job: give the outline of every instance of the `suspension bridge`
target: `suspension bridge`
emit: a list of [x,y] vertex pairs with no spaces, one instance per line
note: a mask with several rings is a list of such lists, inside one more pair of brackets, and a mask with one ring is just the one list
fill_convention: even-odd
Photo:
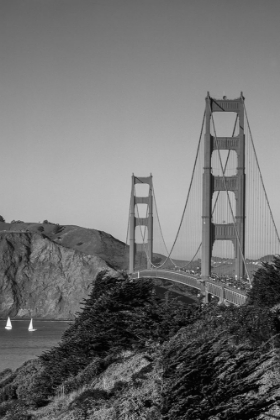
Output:
[[[270,261],[274,255],[279,254],[280,240],[269,202],[257,156],[243,95],[236,99],[213,99],[208,92],[191,178],[179,226],[172,246],[168,249],[164,237],[158,213],[152,175],[145,177],[138,177],[133,174],[127,239],[128,249],[128,270],[132,277],[162,279],[187,286],[204,297],[207,303],[211,297],[216,296],[220,302],[227,302],[239,305],[245,303],[247,292],[251,288],[253,274],[261,261]],[[230,116],[232,123],[230,132],[222,135],[219,131],[219,124],[226,115]],[[147,196],[139,195],[136,188],[140,185],[147,185]]]

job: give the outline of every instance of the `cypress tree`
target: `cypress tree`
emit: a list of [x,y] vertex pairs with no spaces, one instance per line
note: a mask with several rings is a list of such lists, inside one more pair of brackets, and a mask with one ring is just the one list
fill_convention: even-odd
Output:
[[275,256],[272,262],[263,262],[262,267],[258,269],[254,275],[252,289],[248,293],[248,297],[247,301],[249,305],[256,305],[262,307],[271,307],[275,305],[280,303],[280,256]]

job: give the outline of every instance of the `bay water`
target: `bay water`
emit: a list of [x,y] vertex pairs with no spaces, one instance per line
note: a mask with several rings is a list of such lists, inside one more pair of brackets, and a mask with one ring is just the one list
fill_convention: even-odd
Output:
[[42,352],[50,349],[58,344],[64,332],[70,325],[70,321],[41,321],[35,319],[33,322],[33,327],[37,330],[29,333],[28,328],[30,320],[12,320],[12,330],[5,330],[6,320],[0,320],[0,372],[7,368],[14,370],[21,366],[26,361],[40,355]]

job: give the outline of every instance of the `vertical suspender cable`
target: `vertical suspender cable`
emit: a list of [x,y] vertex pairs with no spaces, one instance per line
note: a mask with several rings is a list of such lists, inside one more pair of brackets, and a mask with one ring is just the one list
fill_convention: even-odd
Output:
[[279,244],[280,242],[280,240],[277,228],[275,223],[270,205],[267,194],[264,184],[262,175],[259,164],[255,148],[252,135],[251,130],[249,123],[246,109],[244,101],[243,101],[245,112],[245,114],[249,130],[250,136],[251,141],[253,149],[255,156],[256,161],[260,176],[261,183],[264,191],[265,196],[268,206],[271,218],[272,218],[274,228],[277,236],[278,242]]

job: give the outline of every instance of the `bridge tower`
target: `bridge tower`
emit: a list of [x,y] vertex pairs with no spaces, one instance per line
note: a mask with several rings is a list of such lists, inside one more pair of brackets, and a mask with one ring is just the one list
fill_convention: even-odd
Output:
[[[132,185],[130,205],[130,210],[129,229],[130,233],[129,248],[129,272],[132,273],[134,272],[135,264],[135,253],[136,249],[135,238],[135,230],[136,226],[146,226],[148,233],[148,241],[147,264],[147,268],[151,268],[152,259],[153,251],[153,195],[152,174],[148,177],[136,177],[133,173],[132,178]],[[145,197],[135,196],[135,184],[149,184],[149,191],[148,196]],[[142,204],[147,204],[148,208],[148,217],[137,217],[135,214],[135,207],[137,203]]]
[[[244,123],[244,98],[242,92],[239,99],[230,100],[225,98],[221,99],[214,99],[207,95],[206,100],[206,126],[204,142],[203,194],[202,207],[202,244],[201,277],[203,281],[211,276],[211,264],[212,250],[215,240],[230,240],[233,242],[235,258],[235,275],[239,278],[244,276],[244,267],[243,258],[245,250],[245,146]],[[223,224],[214,224],[212,221],[212,199],[214,191],[231,191],[234,193],[236,202],[236,209],[233,223]],[[239,132],[237,136],[233,137],[216,137],[211,135],[210,130],[210,125],[211,117],[213,112],[233,112],[237,114],[239,119]],[[214,150],[234,150],[237,155],[237,162],[236,175],[232,176],[216,176],[212,175],[211,157]]]

